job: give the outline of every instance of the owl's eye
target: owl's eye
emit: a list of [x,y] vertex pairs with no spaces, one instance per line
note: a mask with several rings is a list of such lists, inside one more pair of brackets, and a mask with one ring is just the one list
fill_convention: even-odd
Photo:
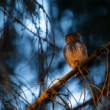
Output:
[[69,43],[70,39],[69,37],[66,37],[66,42]]

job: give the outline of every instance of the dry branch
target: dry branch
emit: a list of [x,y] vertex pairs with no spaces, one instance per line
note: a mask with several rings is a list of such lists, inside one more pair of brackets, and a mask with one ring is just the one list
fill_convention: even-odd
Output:
[[[110,68],[108,68],[108,72],[107,77],[106,88],[105,86],[104,90],[103,89],[100,91],[103,91],[103,94],[103,95],[107,95],[105,94],[110,95],[108,94],[110,90]],[[76,107],[71,110],[78,110],[82,109],[82,108],[87,106],[88,105],[92,104],[94,101],[92,97],[90,100],[89,98],[89,100],[85,102],[80,105],[79,105]],[[100,98],[101,92],[99,92],[95,95],[94,94],[95,101],[96,103],[99,99],[98,100],[99,96]],[[108,87],[108,91],[107,89]],[[108,96],[107,98],[109,98]],[[107,110],[108,110],[108,109],[107,108]]]
[[[36,100],[34,103],[28,106],[27,110],[33,110],[39,107],[39,105],[40,105],[46,101],[47,103],[49,99],[50,101],[51,99],[51,97],[55,96],[57,91],[59,91],[60,87],[63,86],[64,83],[66,82],[77,73],[75,72],[78,72],[78,68],[75,68],[75,69],[71,71],[68,73],[57,82],[50,88],[45,90],[43,94],[37,99]],[[110,51],[110,41],[105,45],[100,47],[90,56],[80,65],[79,64],[79,68],[81,68],[88,64],[99,56],[106,50],[104,49],[109,49]]]

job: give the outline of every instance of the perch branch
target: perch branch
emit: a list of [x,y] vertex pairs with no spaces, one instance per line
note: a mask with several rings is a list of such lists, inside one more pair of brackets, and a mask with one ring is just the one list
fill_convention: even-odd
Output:
[[[66,82],[77,73],[75,72],[78,72],[78,68],[76,68],[74,69],[68,73],[57,82],[50,88],[45,90],[43,94],[37,99],[36,100],[34,103],[28,106],[27,110],[33,110],[39,107],[39,105],[40,105],[45,102],[47,103],[50,99],[51,101],[51,97],[54,96],[55,96],[56,92],[59,91],[61,86],[64,86],[62,85]],[[80,63],[79,68],[81,68],[88,64],[99,56],[105,51],[105,48],[108,48],[109,50],[110,46],[110,41],[105,45],[100,47],[90,56],[81,64]]]

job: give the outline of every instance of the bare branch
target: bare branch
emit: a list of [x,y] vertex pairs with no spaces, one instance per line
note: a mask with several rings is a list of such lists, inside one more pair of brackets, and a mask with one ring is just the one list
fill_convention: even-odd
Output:
[[[44,92],[33,104],[29,105],[29,108],[28,106],[27,110],[31,110],[35,109],[41,104],[46,101],[46,103],[50,100],[52,99],[50,98],[56,95],[56,91],[57,93],[59,91],[61,86],[64,86],[62,85],[66,83],[64,82],[66,82],[77,73],[75,72],[78,72],[78,68],[75,68],[75,69],[71,71],[68,73],[57,82],[50,88],[45,90]],[[88,64],[102,54],[105,50],[105,48],[109,49],[110,51],[110,41],[105,45],[100,47],[90,56],[80,65],[79,64],[79,68],[83,69],[81,68]],[[92,99],[88,102],[86,103],[90,103],[93,99]]]

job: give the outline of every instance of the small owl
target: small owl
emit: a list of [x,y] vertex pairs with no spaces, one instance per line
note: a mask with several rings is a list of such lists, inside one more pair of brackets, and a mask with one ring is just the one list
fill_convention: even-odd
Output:
[[[74,33],[67,34],[65,38],[66,44],[66,46],[64,48],[64,54],[66,61],[70,66],[70,67],[74,68],[78,66],[80,64],[88,57],[87,53],[87,49],[85,45],[81,40],[80,34],[77,32],[72,32]],[[85,67],[81,70],[84,70],[82,71],[86,76],[88,73],[88,71],[86,67]]]

